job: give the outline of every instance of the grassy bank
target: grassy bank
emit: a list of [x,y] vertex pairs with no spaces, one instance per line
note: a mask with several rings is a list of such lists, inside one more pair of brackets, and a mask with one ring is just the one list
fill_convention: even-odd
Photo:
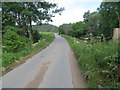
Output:
[[17,53],[3,53],[2,56],[2,68],[6,68],[10,66],[12,63],[22,60],[23,57],[30,55],[32,55],[37,52],[41,50],[51,43],[54,39],[54,34],[49,32],[42,32],[40,33],[41,37],[41,40],[37,43],[34,45],[32,45],[32,47],[26,50],[23,50]]
[[88,86],[89,88],[104,87],[110,87],[114,88],[119,87],[120,89],[120,83],[118,82],[120,78],[119,76],[118,61],[118,42],[116,41],[102,42],[98,42],[92,45],[87,43],[86,41],[80,40],[77,39],[69,36],[64,36],[64,38],[68,41],[76,56],[77,57],[80,68],[82,69],[86,78],[88,82]]

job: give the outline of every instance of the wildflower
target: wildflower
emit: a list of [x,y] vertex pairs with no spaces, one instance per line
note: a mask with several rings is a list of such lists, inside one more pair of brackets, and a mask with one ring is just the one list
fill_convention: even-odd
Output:
[[79,43],[79,41],[75,42],[78,43]]
[[84,38],[84,40],[88,40],[88,38]]
[[97,38],[100,39],[102,37],[98,36]]
[[86,43],[88,41],[83,41]]
[[92,33],[88,34],[92,36]]

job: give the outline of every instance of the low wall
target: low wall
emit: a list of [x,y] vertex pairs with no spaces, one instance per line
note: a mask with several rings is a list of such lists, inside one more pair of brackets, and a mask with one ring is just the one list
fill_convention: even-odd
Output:
[[117,39],[120,38],[120,28],[114,28],[113,31],[113,39]]

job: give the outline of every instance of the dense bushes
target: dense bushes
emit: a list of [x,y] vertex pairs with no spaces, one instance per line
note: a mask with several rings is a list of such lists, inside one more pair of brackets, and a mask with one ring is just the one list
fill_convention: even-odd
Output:
[[[35,46],[31,46],[30,48],[29,44],[26,46],[27,48],[23,50],[19,50],[21,51],[15,53],[11,52],[4,52],[2,55],[2,67],[7,67],[11,64],[17,60],[20,60],[21,58],[21,57],[29,55],[34,53],[40,50],[45,47],[49,44],[54,40],[54,34],[53,33],[45,32],[41,32],[43,33],[38,33],[42,36],[40,42],[38,42]],[[14,45],[13,46],[14,48]]]
[[99,42],[92,44],[88,43],[88,41],[79,40],[75,38],[73,38],[69,36],[64,36],[67,40],[73,49],[75,53],[76,57],[77,55],[78,62],[80,66],[83,71],[85,76],[88,81],[88,86],[89,88],[104,87],[111,87],[113,88],[120,87],[119,79],[120,81],[119,71],[118,62],[119,64],[118,49],[118,41]]
[[86,28],[86,24],[84,22],[80,21],[81,22],[77,22],[73,24],[72,25],[72,29],[74,30],[71,30],[69,35],[74,37],[79,38],[85,35],[87,31]]
[[2,42],[3,46],[3,52],[14,52],[12,53],[18,52],[24,49],[30,48],[31,46],[31,40],[25,37],[18,34],[20,30],[21,29],[16,28],[18,27],[9,26],[7,27],[6,28],[3,33],[5,33],[1,36],[3,36],[2,40],[3,44]]
[[59,33],[62,34],[71,35],[69,36],[80,38],[80,37],[85,35],[87,30],[86,28],[86,24],[84,22],[80,21],[81,22],[77,22],[72,24],[64,24],[59,27]]
[[[82,21],[77,22],[73,23],[64,25],[66,24],[64,24],[59,27],[59,33],[72,36],[72,37],[76,37],[79,38],[87,34],[91,34],[90,33],[95,36],[98,36],[102,34],[104,35],[106,40],[111,40],[113,35],[113,29],[115,28],[119,28],[120,26],[119,17],[120,19],[120,11],[119,9],[120,5],[119,7],[120,3],[118,2],[102,2],[98,9],[96,10],[98,11],[90,12],[88,9],[88,11],[84,13],[83,18],[85,19]],[[67,28],[68,25],[72,27],[71,31],[70,28]]]
[[[53,33],[46,33],[44,32],[40,33],[36,30],[34,30],[34,32],[32,34],[32,38],[25,37],[22,33],[21,35],[21,31],[23,31],[17,27],[13,26],[7,26],[3,29],[2,34],[3,32],[2,37],[2,50],[3,48],[2,57],[2,67],[6,67],[5,68],[9,66],[11,64],[17,60],[20,60],[21,58],[21,57],[29,55],[41,49],[53,41],[54,37]],[[34,43],[36,43],[38,44],[33,46]]]

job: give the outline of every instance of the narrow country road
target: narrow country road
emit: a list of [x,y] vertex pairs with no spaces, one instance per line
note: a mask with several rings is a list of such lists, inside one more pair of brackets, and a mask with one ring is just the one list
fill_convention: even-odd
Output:
[[50,45],[40,52],[32,57],[33,58],[29,58],[25,63],[21,65],[9,72],[1,78],[2,84],[2,88],[84,88],[86,87],[86,83],[85,83],[81,74],[78,69],[77,64],[75,60],[75,58],[70,48],[70,47],[65,39],[60,36],[56,34],[55,35],[55,39]]

